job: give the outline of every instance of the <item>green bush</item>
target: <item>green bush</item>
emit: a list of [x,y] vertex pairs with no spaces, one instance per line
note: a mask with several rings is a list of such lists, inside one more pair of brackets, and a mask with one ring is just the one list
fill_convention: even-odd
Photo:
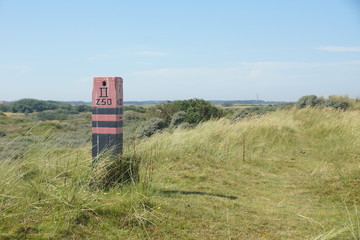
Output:
[[8,105],[2,104],[0,104],[0,112],[7,112],[8,110]]
[[307,107],[319,107],[321,108],[328,107],[332,108],[345,110],[349,108],[351,100],[347,97],[342,97],[334,95],[329,97],[328,99],[325,99],[321,97],[319,99],[317,96],[313,95],[308,95],[300,98],[296,103],[296,107],[299,109]]
[[324,106],[327,107],[331,107],[337,109],[346,110],[351,107],[351,102],[357,101],[355,100],[353,100],[346,96],[342,96],[332,95],[325,101]]
[[183,111],[182,111],[175,113],[172,117],[170,125],[171,128],[176,127],[185,121],[186,115],[187,114]]
[[157,105],[153,107],[149,110],[149,115],[152,117],[162,118],[168,124],[170,124],[174,114],[181,111],[185,112],[184,121],[193,124],[206,121],[212,118],[218,118],[223,116],[224,112],[209,102],[201,99],[192,99],[188,100],[184,100],[171,102],[170,101]]
[[306,95],[308,96],[304,96],[299,99],[296,104],[296,107],[299,109],[307,107],[313,107],[322,105],[324,103],[324,99],[323,98],[319,98],[315,95]]
[[77,112],[90,112],[92,111],[92,107],[89,105],[81,104],[83,105],[78,105],[74,107]]
[[164,120],[159,118],[152,118],[147,121],[141,124],[137,129],[135,135],[139,138],[149,137],[158,131],[159,131],[167,127],[168,126]]
[[5,131],[0,131],[0,137],[3,137],[7,135]]
[[345,110],[349,108],[350,105],[349,102],[343,101],[337,101],[332,99],[328,99],[327,102],[326,100],[323,106],[326,107],[332,107],[332,108]]

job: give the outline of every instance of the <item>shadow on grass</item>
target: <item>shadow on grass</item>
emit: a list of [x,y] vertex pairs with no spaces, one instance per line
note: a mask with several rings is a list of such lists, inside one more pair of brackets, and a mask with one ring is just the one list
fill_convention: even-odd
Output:
[[194,191],[189,191],[171,190],[160,190],[160,193],[167,195],[181,194],[186,195],[200,195],[213,196],[217,197],[226,198],[234,200],[238,198],[235,196],[219,194],[208,193],[204,192]]

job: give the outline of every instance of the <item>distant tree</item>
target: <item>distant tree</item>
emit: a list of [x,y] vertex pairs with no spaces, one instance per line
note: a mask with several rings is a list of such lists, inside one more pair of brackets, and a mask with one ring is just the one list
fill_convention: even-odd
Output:
[[77,112],[91,112],[92,109],[93,108],[89,105],[81,104],[83,105],[78,105],[74,107]]
[[0,112],[8,112],[8,105],[6,104],[0,104]]
[[74,108],[71,105],[57,102],[53,101],[47,101],[32,99],[22,99],[17,101],[10,103],[7,107],[10,111],[16,113],[16,112],[25,113],[40,112],[48,110],[63,109],[70,111]]

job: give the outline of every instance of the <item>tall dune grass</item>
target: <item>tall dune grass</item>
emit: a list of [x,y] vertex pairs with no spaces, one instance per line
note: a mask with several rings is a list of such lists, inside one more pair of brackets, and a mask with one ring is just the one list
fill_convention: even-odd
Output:
[[[338,111],[331,109],[319,109],[308,108],[299,110],[294,109],[278,111],[261,117],[237,121],[223,119],[206,122],[193,129],[185,130],[181,129],[156,135],[139,145],[139,154],[154,166],[153,182],[161,188],[194,191],[201,191],[233,196],[247,196],[239,202],[250,208],[255,208],[270,228],[266,232],[277,232],[275,239],[342,239],[351,238],[349,226],[355,227],[360,230],[356,224],[349,224],[349,219],[359,219],[357,213],[345,209],[358,206],[360,198],[360,111]],[[280,226],[274,224],[273,218],[281,219],[286,230],[273,229]],[[237,213],[232,216],[241,224],[247,225],[250,223],[241,219],[241,214]],[[264,200],[256,200],[256,208],[249,202],[251,198]],[[253,236],[250,234],[238,234],[238,238]],[[290,231],[295,225],[299,233]],[[286,204],[285,210],[278,207]],[[322,206],[328,206],[328,211],[324,210]],[[294,217],[284,217],[284,213]],[[275,216],[266,217],[270,213]],[[302,221],[306,219],[307,224]]]
[[[185,130],[181,129],[156,135],[142,144],[139,150],[147,156],[161,159],[182,157],[190,154],[205,158],[209,158],[215,161],[234,161],[238,162],[259,161],[279,161],[293,156],[300,152],[310,154],[320,158],[314,160],[325,160],[332,163],[355,160],[360,152],[360,120],[360,112],[356,111],[341,112],[330,109],[321,110],[309,108],[308,109],[279,111],[265,116],[233,122],[228,119],[223,119],[205,122],[192,129]],[[245,158],[242,157],[245,150]]]
[[[127,147],[122,158],[139,168],[139,178],[122,185],[122,176],[117,174],[122,171],[116,161],[106,162],[106,156],[95,170],[91,165],[90,144],[75,148],[49,143],[47,135],[33,142],[17,159],[3,159],[0,163],[0,239],[218,239],[359,239],[360,171],[360,112],[305,108],[300,110],[293,109],[277,111],[264,116],[238,121],[223,119],[205,122],[192,129],[177,129],[157,134],[147,139]],[[117,184],[108,184],[115,179]]]
[[[47,135],[43,140],[31,145],[20,159],[5,159],[0,162],[0,239],[83,239],[88,238],[97,239],[104,235],[101,228],[112,226],[109,222],[116,221],[118,226],[122,225],[123,229],[114,230],[118,236],[126,236],[131,226],[143,226],[151,222],[150,218],[155,215],[151,211],[156,207],[149,198],[149,190],[138,184],[129,184],[121,185],[121,179],[116,179],[118,184],[112,185],[114,175],[119,178],[119,174],[114,174],[112,161],[105,160],[110,156],[102,156],[102,167],[92,167],[89,145],[79,148],[69,148],[46,143]],[[132,159],[132,155],[125,153],[121,159]]]

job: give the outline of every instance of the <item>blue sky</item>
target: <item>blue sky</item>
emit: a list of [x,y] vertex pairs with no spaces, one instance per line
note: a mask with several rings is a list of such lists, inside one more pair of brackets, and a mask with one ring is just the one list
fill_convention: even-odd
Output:
[[184,0],[180,1],[142,0],[127,1],[123,0],[51,1],[0,0],[0,100],[17,100],[23,98],[33,98],[47,100],[91,100],[92,78],[96,76],[121,76],[124,80],[124,100],[170,100],[196,98],[211,100],[235,100],[256,99],[257,94],[262,100],[295,101],[302,96],[312,94],[326,97],[333,94],[360,97],[360,0]]

